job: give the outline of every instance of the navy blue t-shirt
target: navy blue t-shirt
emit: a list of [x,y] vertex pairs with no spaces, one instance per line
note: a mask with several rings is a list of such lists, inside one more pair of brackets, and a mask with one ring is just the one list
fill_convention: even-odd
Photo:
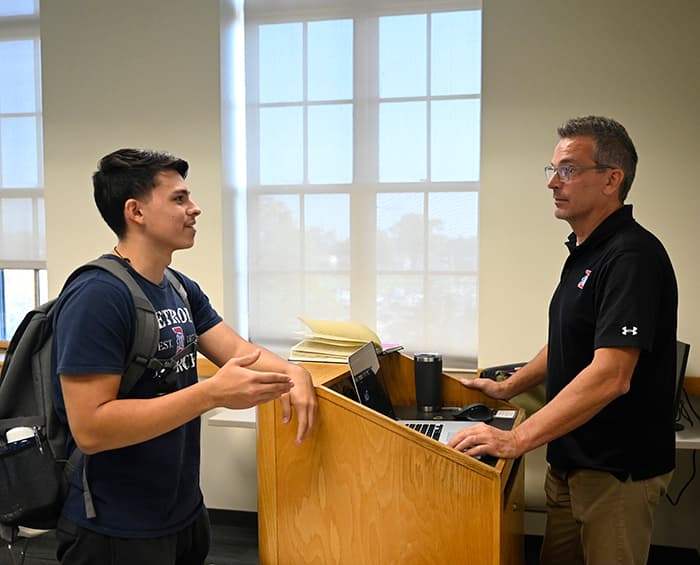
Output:
[[[196,418],[186,424],[143,443],[90,455],[88,460],[87,476],[97,516],[91,520],[86,517],[82,493],[82,462],[73,479],[63,513],[68,519],[83,527],[112,537],[141,538],[158,537],[178,531],[187,526],[197,517],[203,502],[199,484],[200,444],[200,419]],[[54,328],[54,399],[58,416],[66,422],[65,408],[60,385],[60,374],[124,374],[134,334],[133,301],[127,287],[110,273],[94,268],[78,276],[60,296]],[[179,294],[166,279],[159,285],[152,283],[130,268],[131,273],[154,307],[160,330],[158,358],[169,358],[222,320],[195,281],[181,275],[192,311],[188,311]],[[175,371],[177,390],[197,383],[196,353],[181,359]],[[128,398],[153,398],[159,393],[149,371],[136,383]],[[68,453],[76,446],[69,434]]]

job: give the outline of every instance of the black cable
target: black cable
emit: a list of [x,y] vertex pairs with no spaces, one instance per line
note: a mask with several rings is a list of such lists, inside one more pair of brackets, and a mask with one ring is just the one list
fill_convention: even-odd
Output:
[[[682,398],[679,404],[679,412],[676,420],[677,424],[682,419],[686,419],[690,426],[693,427],[695,423],[688,410],[689,409],[699,421],[700,417],[696,411],[691,401],[687,391],[683,389],[684,400]],[[684,492],[696,476],[696,451],[698,450],[692,449],[692,471],[690,476],[680,490],[674,501],[667,492],[665,496],[668,501],[672,506],[676,506],[679,502]]]
[[[696,411],[691,401],[688,393],[687,390],[683,389],[683,391],[685,399],[685,405],[688,406],[698,420],[700,420],[700,416]],[[691,421],[691,427],[693,424],[692,419]]]
[[687,421],[691,428],[694,426],[694,422],[687,408],[686,402],[681,399],[678,406],[678,410],[675,421],[677,425],[676,428],[677,431],[685,428],[685,426],[681,423],[683,420]]
[[696,474],[696,456],[697,450],[693,449],[692,452],[692,472],[690,477],[683,486],[680,490],[674,502],[667,492],[665,496],[668,501],[672,506],[676,506],[679,502],[682,495],[687,488],[694,479]]

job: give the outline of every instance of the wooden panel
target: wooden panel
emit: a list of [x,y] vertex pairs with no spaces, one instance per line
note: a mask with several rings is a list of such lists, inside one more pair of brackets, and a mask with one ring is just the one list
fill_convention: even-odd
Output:
[[[414,361],[405,354],[392,354],[380,358],[383,374],[392,375],[390,379],[383,379],[385,387],[394,405],[405,406],[411,406],[415,405],[416,392],[414,374]],[[485,397],[482,393],[465,387],[458,379],[469,375],[461,374],[443,374],[442,381],[442,396],[443,406],[464,406],[474,402],[483,402],[493,408],[508,405],[503,402]]]
[[[258,461],[257,468],[257,482],[259,555],[260,563],[279,563],[277,556],[278,541],[276,520],[277,512],[277,479],[275,471],[278,467],[276,452],[276,406],[280,401],[276,401],[259,405],[257,415],[258,419],[257,426],[256,455]],[[296,427],[296,417],[287,425]],[[313,437],[306,437],[305,445],[313,441]]]
[[[316,427],[301,445],[294,445],[295,421],[285,426],[279,422],[279,401],[259,411],[258,464],[259,555],[262,565],[295,563],[374,564],[381,563],[444,563],[449,561],[479,565],[509,565],[522,563],[522,506],[510,506],[523,498],[523,467],[511,460],[501,460],[494,468],[446,447],[329,389],[348,377],[348,365],[304,364],[311,372],[318,391],[319,411]],[[412,359],[397,354],[381,359],[386,387],[408,404],[414,403]],[[483,400],[454,380],[444,384],[447,395],[460,401],[466,397]],[[520,411],[516,424],[524,417]]]
[[199,355],[197,359],[197,369],[199,377],[210,377],[215,374],[219,367],[205,357],[200,356]]
[[525,509],[524,462],[520,457],[514,464],[513,470],[509,477],[508,484],[504,492],[502,539],[503,554],[500,561],[505,565],[524,565],[524,513]]
[[685,389],[690,396],[700,397],[700,377],[686,376],[684,385]]
[[[373,414],[360,414],[331,391],[319,390],[320,413],[317,433],[300,446],[293,445],[293,429],[279,428],[278,461],[284,462],[284,470],[278,473],[277,518],[279,533],[279,563],[345,563],[349,564],[404,563],[443,563],[450,559],[462,563],[493,563],[494,546],[499,547],[500,513],[486,510],[498,504],[500,483],[493,469],[440,445],[426,447],[427,439]],[[478,471],[466,472],[467,467],[484,467]]]
[[318,386],[331,384],[349,375],[349,365],[342,363],[299,363],[308,370],[311,375],[314,385]]

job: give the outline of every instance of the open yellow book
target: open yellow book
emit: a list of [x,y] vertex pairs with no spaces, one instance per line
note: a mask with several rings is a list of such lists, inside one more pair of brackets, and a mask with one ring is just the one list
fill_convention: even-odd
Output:
[[289,360],[294,361],[333,362],[346,363],[348,356],[368,342],[373,342],[379,354],[401,349],[401,345],[393,344],[382,344],[377,334],[365,325],[357,322],[347,321],[325,320],[298,317],[309,329],[303,340],[293,346],[290,351]]

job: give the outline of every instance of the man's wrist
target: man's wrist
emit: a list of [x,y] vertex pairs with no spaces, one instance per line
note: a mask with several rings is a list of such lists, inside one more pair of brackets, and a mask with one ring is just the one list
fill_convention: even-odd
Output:
[[514,457],[518,457],[526,453],[535,447],[531,445],[531,438],[527,432],[527,427],[524,423],[512,430],[514,441],[514,447],[516,452]]
[[509,400],[517,394],[514,390],[513,384],[514,384],[511,380],[512,377],[499,382],[499,386],[501,394],[501,398],[505,400]]
[[303,367],[294,363],[290,363],[288,368],[286,372],[294,381],[303,380],[311,381],[310,373]]

